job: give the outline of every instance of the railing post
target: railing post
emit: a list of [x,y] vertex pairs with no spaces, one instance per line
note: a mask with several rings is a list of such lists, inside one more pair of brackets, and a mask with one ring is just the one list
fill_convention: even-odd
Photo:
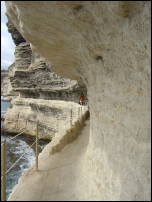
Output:
[[6,171],[7,167],[6,154],[6,140],[5,140],[2,146],[2,201],[6,201]]
[[36,127],[37,125],[36,132],[36,170],[38,170],[38,157],[39,153],[38,148],[39,141],[38,132],[38,121],[37,123]]
[[26,124],[25,128],[27,128],[28,120],[26,118]]
[[80,117],[82,117],[82,104],[80,107]]
[[70,124],[72,128],[72,108],[70,111]]
[[56,124],[56,129],[58,132],[58,119],[57,117]]

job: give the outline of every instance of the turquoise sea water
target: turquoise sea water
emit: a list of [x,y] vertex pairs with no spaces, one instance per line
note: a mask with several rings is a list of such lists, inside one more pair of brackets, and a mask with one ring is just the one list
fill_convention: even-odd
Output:
[[10,106],[10,102],[2,101],[1,99],[1,114],[4,114],[5,110],[6,112],[9,106]]

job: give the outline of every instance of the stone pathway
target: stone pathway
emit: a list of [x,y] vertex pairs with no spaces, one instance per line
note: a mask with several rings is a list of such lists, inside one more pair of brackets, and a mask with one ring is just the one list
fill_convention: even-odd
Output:
[[73,200],[79,200],[81,199],[78,193],[82,191],[83,183],[84,183],[82,178],[82,183],[77,183],[77,179],[80,177],[81,167],[83,164],[83,158],[87,148],[89,137],[89,121],[86,121],[86,125],[81,132],[77,139],[63,148],[62,151],[52,155],[49,154],[50,148],[50,144],[46,146],[46,147],[43,151],[40,156],[39,165],[39,171],[34,171],[34,166],[21,177],[18,184],[15,188],[9,199],[11,201],[53,201],[53,200],[57,201],[62,200],[66,201]]

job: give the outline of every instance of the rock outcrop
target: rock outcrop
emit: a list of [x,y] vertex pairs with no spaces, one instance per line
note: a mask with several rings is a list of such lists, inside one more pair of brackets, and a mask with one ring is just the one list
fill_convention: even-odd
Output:
[[[150,79],[150,2],[146,1],[115,1],[111,2],[105,1],[72,1],[68,2],[64,1],[54,1],[50,2],[46,1],[6,1],[7,10],[7,14],[12,20],[15,26],[40,54],[53,64],[52,69],[63,76],[78,80],[82,78],[87,87],[89,100],[90,115],[90,134],[86,149],[82,151],[84,157],[82,163],[74,165],[79,171],[76,180],[66,181],[66,194],[70,190],[68,200],[73,200],[72,196],[77,196],[77,200],[114,200],[145,201],[150,200],[151,196],[150,177],[151,179],[151,146],[150,142],[151,136],[150,132],[151,124],[150,112],[151,106],[150,94],[151,90]],[[55,190],[63,201],[67,198],[64,191],[63,193],[59,187]],[[61,185],[65,176],[69,177],[65,166],[62,177],[59,179]],[[57,200],[57,196],[51,195],[52,199]],[[22,195],[26,193],[26,189],[22,190]],[[37,194],[32,193],[33,199]]]
[[52,140],[53,137],[58,136],[63,136],[79,119],[82,115],[83,114],[88,110],[86,105],[81,108],[79,104],[72,102],[59,101],[38,99],[26,98],[20,98],[18,97],[11,102],[11,106],[8,110],[5,116],[5,128],[4,126],[5,133],[19,133],[25,130],[24,134],[36,136],[37,128],[37,122],[38,124],[38,130],[39,138],[42,139],[47,139]]
[[1,95],[3,96],[8,95],[11,87],[11,84],[9,79],[8,72],[1,72]]
[[17,47],[20,43],[25,42],[26,42],[26,41],[18,31],[11,21],[10,19],[9,19],[6,25],[7,25],[8,31],[10,33],[15,44]]
[[51,63],[47,62],[46,59],[41,56],[37,53],[31,49],[30,43],[26,41],[13,25],[9,18],[9,20],[7,24],[8,30],[11,34],[15,44],[16,44],[15,53],[15,61],[14,66],[11,72],[12,73],[10,79],[13,90],[19,93],[21,98],[22,97],[28,98],[46,99],[50,100],[51,99],[74,101],[78,103],[80,95],[82,94],[82,91],[86,96],[86,88],[84,84],[80,86],[77,81],[61,77],[51,71],[52,67]]
[[[30,123],[26,125],[26,134],[35,135],[34,127],[35,129],[36,125],[35,121],[39,115],[38,111],[34,111],[28,106],[30,98],[34,98],[31,105],[39,106],[39,102],[44,102],[45,107],[44,111],[40,110],[44,117],[46,117],[45,112],[47,108],[50,112],[47,113],[47,122],[52,125],[52,119],[55,124],[57,120],[53,117],[54,115],[53,110],[56,110],[55,103],[49,110],[46,100],[55,100],[72,101],[77,103],[79,102],[79,98],[83,91],[86,96],[86,86],[80,86],[77,81],[62,77],[51,71],[51,64],[45,60],[42,56],[31,49],[30,43],[25,40],[13,25],[9,18],[7,25],[9,30],[16,45],[15,52],[15,60],[14,64],[10,69],[10,80],[13,91],[19,95],[18,99],[23,98],[19,101],[15,100],[11,103],[12,108],[7,111],[6,117],[11,118],[11,124],[5,119],[4,125],[4,129],[5,133],[16,133],[23,129],[22,122],[25,127],[26,121],[30,120]],[[40,138],[52,139],[53,135],[51,135],[57,132],[51,132],[56,130],[54,125],[51,129],[47,131],[47,125],[43,124],[41,127],[41,133]],[[16,129],[16,125],[20,116],[23,117],[20,125],[19,123]],[[64,106],[66,110],[66,102]],[[69,115],[67,112],[67,118]],[[59,119],[58,122],[62,122]],[[50,113],[52,109],[52,114]],[[18,113],[20,114],[18,118]],[[61,114],[62,117],[62,111]]]
[[1,100],[10,101],[13,97],[18,95],[18,93],[13,91],[12,86],[10,80],[9,71],[5,72],[1,72]]

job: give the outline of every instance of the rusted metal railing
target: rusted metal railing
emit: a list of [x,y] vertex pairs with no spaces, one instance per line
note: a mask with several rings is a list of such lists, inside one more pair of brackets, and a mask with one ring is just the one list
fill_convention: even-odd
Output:
[[36,169],[38,172],[38,158],[39,152],[38,147],[39,143],[38,130],[38,123],[37,121],[37,125],[36,128],[37,126],[36,131]]
[[6,141],[4,141],[2,145],[2,179],[1,177],[2,181],[2,201],[6,201],[6,174],[7,164],[7,160],[6,157],[7,159],[6,155],[7,151],[6,150]]
[[[1,179],[2,183],[2,201],[6,201],[7,200],[6,191],[6,185],[7,187],[6,181],[7,175],[14,167],[26,153],[26,152],[22,154],[8,170],[7,169],[7,159],[6,153],[7,155],[7,150],[6,146],[7,146],[6,140],[1,144],[2,148],[2,175]],[[11,138],[8,138],[8,142],[9,140],[13,140],[15,139],[26,131],[27,129],[28,122],[33,121],[31,122],[36,122],[36,129],[35,134],[36,132],[36,137],[35,142],[31,145],[29,146],[32,147],[35,143],[35,170],[38,171],[39,169],[39,134],[39,126],[43,125],[43,123],[38,122],[40,121],[35,121],[28,119],[20,119],[19,114],[18,115],[18,120],[17,118],[15,127],[18,131],[19,127],[18,129],[19,122],[20,120],[25,121],[25,127],[21,129],[24,130],[20,132],[15,136]],[[73,122],[74,114],[71,108],[70,111],[70,127],[72,127]],[[78,107],[78,119],[80,119],[82,115],[82,106]],[[6,119],[4,119],[8,122],[14,122],[14,119],[13,121]],[[47,127],[49,128],[48,125]]]
[[72,128],[72,108],[70,111],[70,125]]
[[[7,199],[6,191],[7,183],[6,178],[7,180],[7,175],[15,166],[27,152],[25,152],[15,161],[11,167],[7,170],[7,143],[5,139],[4,142],[1,143],[2,153],[2,164],[1,181],[2,187],[1,191],[2,195],[2,201],[6,201]],[[36,139],[30,146],[30,147],[34,146],[35,143],[35,151],[36,161],[35,159],[36,167],[36,171],[38,171],[39,167],[38,163],[39,149],[38,150],[39,142],[39,138],[38,129],[39,123],[37,120],[36,127]],[[22,129],[25,129],[13,137],[12,138],[8,138],[8,141],[13,140],[15,140],[19,135],[23,134],[26,130],[25,128]],[[27,124],[27,121],[26,122]]]

